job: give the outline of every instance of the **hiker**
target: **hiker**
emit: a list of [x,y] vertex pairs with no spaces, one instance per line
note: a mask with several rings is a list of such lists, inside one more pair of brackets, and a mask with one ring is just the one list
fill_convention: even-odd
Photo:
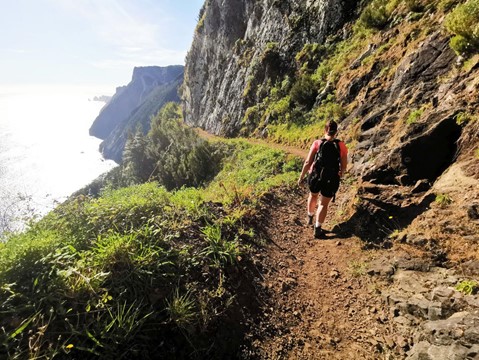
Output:
[[310,192],[308,198],[307,207],[308,215],[307,220],[308,226],[313,225],[313,219],[318,201],[318,196],[320,199],[318,209],[317,208],[314,229],[314,237],[318,239],[323,238],[325,234],[322,226],[326,217],[329,203],[335,196],[335,194],[339,187],[340,180],[346,171],[348,150],[344,143],[336,138],[338,127],[337,123],[332,120],[325,125],[325,134],[324,138],[313,142],[308,155],[304,163],[301,174],[298,181],[298,185],[301,185],[307,172],[308,174],[307,180]]

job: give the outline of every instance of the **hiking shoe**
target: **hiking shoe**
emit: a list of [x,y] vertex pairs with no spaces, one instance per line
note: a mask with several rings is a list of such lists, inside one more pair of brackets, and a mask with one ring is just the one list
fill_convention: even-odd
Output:
[[325,237],[325,233],[323,229],[320,227],[314,227],[314,237],[317,239],[323,239]]
[[313,224],[313,215],[307,215],[307,220],[306,218],[307,226],[312,226]]

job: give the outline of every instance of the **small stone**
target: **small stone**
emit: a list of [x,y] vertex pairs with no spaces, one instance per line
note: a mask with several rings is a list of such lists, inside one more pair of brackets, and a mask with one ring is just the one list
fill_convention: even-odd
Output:
[[396,344],[394,340],[390,337],[386,337],[385,340],[386,345],[391,349],[395,347]]
[[396,341],[397,345],[401,348],[406,348],[408,346],[408,342],[406,340],[403,336],[399,335],[398,337],[397,335]]
[[470,206],[469,206],[467,210],[468,217],[472,220],[478,220],[479,218],[479,206],[478,204],[474,204]]
[[341,246],[342,244],[342,242],[341,241],[337,241],[336,244],[336,246]]
[[329,273],[329,275],[330,277],[335,279],[339,278],[340,274],[338,270],[334,269]]

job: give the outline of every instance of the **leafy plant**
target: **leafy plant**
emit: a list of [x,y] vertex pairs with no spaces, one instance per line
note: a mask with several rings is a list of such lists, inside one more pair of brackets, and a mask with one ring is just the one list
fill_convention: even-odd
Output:
[[352,276],[357,277],[365,275],[367,267],[367,263],[359,261],[351,261],[349,264],[349,268],[351,272]]
[[424,6],[421,0],[405,0],[405,3],[409,11],[415,12],[419,12],[423,10],[424,8]]
[[465,280],[456,285],[455,289],[467,295],[471,295],[476,293],[479,289],[479,283],[473,280]]
[[470,54],[479,50],[479,0],[469,0],[464,3],[457,6],[447,17],[445,21],[446,27],[448,31],[455,35],[451,40],[450,44],[454,51],[459,54]]
[[445,207],[451,204],[452,202],[452,198],[447,194],[438,194],[437,196],[436,194],[435,202],[441,207]]
[[424,111],[423,109],[416,109],[410,113],[406,121],[406,124],[410,125],[416,123],[421,117]]
[[361,14],[359,19],[362,24],[367,27],[377,29],[383,29],[387,24],[389,19],[390,13],[387,0],[372,0],[366,7]]
[[170,320],[174,323],[180,328],[185,330],[189,328],[196,320],[197,316],[196,308],[194,299],[192,297],[191,293],[187,292],[181,295],[179,289],[177,288],[171,300],[167,300],[167,305],[166,309],[169,315]]
[[459,126],[460,125],[476,120],[476,117],[469,113],[465,112],[460,112],[460,113],[456,115],[456,122]]
[[315,102],[318,91],[310,75],[302,75],[293,85],[290,92],[291,100],[297,104],[303,106],[307,109],[311,108]]
[[237,240],[231,241],[225,240],[222,236],[221,226],[218,223],[213,225],[209,225],[203,228],[202,232],[207,242],[207,246],[202,250],[201,255],[212,258],[216,266],[222,266],[235,263],[240,254],[239,245]]
[[441,0],[438,5],[438,8],[443,11],[446,12],[451,10],[454,6],[458,4],[460,0]]

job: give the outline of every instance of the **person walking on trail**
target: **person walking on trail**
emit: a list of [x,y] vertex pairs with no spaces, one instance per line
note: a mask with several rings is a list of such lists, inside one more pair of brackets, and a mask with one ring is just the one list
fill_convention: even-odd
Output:
[[317,209],[314,227],[314,237],[318,239],[325,237],[325,233],[322,227],[326,217],[329,204],[334,197],[339,187],[340,180],[345,173],[347,168],[347,159],[348,149],[344,143],[336,138],[338,127],[337,123],[332,120],[326,124],[324,138],[314,141],[311,147],[308,155],[304,163],[301,174],[298,181],[298,185],[301,185],[307,173],[308,175],[307,182],[309,187],[310,193],[308,197],[307,208],[308,213],[307,222],[309,226],[313,225],[313,220],[319,197],[319,205]]

